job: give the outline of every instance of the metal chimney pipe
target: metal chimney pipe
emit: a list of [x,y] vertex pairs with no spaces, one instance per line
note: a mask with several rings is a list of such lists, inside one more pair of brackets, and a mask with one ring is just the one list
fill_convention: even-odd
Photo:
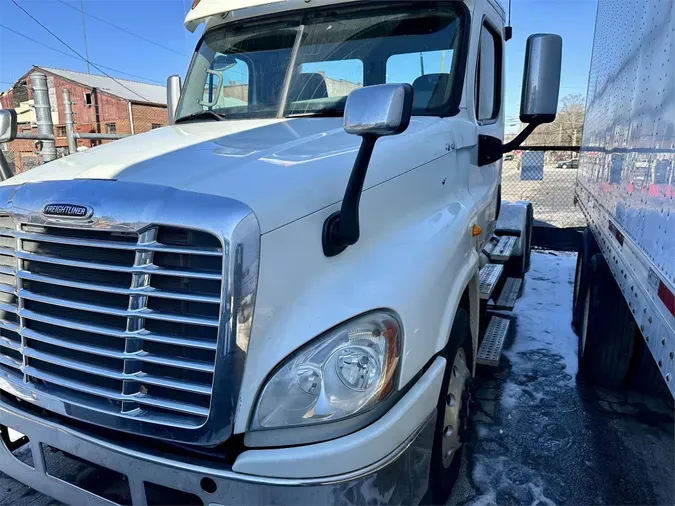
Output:
[[[31,84],[32,86],[38,133],[54,136],[53,125],[46,74],[40,72],[36,72],[30,75]],[[56,151],[55,142],[52,137],[52,140],[43,140],[41,154],[45,163],[56,159]]]
[[77,142],[74,135],[74,125],[71,99],[69,90],[65,87],[62,91],[62,95],[64,108],[65,123],[68,143],[69,154],[73,154],[77,152]]
[[175,123],[175,118],[176,110],[181,92],[181,78],[177,75],[172,75],[167,80],[167,100],[168,118],[168,122],[170,125]]

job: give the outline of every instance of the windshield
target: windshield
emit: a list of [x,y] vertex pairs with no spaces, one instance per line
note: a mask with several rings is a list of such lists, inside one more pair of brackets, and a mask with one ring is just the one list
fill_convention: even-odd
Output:
[[454,86],[459,70],[462,10],[452,4],[428,2],[396,3],[387,6],[331,9],[314,10],[303,15],[295,14],[281,18],[226,25],[205,33],[191,64],[178,108],[177,119],[195,115],[201,120],[217,119],[216,115],[199,114],[205,111],[215,112],[229,119],[288,117],[309,115],[342,116],[348,93],[364,86],[386,83],[411,83],[414,89],[413,115],[446,115],[452,104],[458,104],[461,84]]

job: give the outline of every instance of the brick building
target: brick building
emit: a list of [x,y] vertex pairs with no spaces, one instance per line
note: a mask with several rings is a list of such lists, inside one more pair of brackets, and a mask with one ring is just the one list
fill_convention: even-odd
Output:
[[[57,151],[60,157],[67,153],[67,143],[62,92],[64,88],[69,89],[72,103],[75,131],[81,133],[108,133],[131,134],[144,132],[167,125],[166,88],[162,86],[60,69],[34,66],[8,90],[0,94],[0,107],[7,109],[16,109],[19,123],[18,132],[36,132],[36,121],[29,75],[36,71],[43,72],[47,77]],[[14,163],[16,172],[21,172],[42,163],[35,150],[35,141],[18,139],[8,144],[8,159]],[[98,141],[78,140],[78,147],[93,147]]]

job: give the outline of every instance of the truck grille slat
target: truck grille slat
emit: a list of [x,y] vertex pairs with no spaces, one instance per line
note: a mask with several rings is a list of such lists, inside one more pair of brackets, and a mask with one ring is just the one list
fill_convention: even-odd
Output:
[[14,224],[11,218],[0,216],[0,369],[6,374],[17,375],[40,391],[82,407],[172,427],[200,427],[209,418],[222,306],[223,248],[220,239],[210,233],[163,225],[150,225],[137,232],[105,230],[23,223]]
[[[216,350],[217,344],[215,340],[212,341],[203,339],[187,339],[169,335],[165,335],[141,331],[137,332],[133,332],[117,331],[96,325],[86,324],[72,320],[45,315],[28,310],[21,309],[19,315],[28,320],[37,321],[65,328],[123,339],[129,339],[133,338],[148,341],[155,341],[190,348],[210,350]],[[0,322],[4,325],[7,322]]]
[[[182,323],[213,327],[218,327],[219,323],[217,318],[201,318],[184,315],[179,315],[157,312],[150,309],[130,310],[122,310],[109,307],[83,303],[52,297],[44,296],[25,290],[19,290],[19,296],[26,299],[56,306],[64,306],[75,310],[82,311],[105,314],[127,318],[143,318],[161,320],[177,323]],[[0,302],[0,310],[10,306]],[[16,313],[16,307],[12,308]],[[12,309],[5,309],[9,311]]]
[[9,339],[2,337],[0,337],[0,347],[3,347],[20,352],[21,345],[20,342],[13,341]]
[[141,385],[153,385],[186,392],[203,395],[209,395],[211,391],[210,385],[203,385],[153,376],[141,373],[129,374],[122,373],[105,367],[97,367],[78,360],[70,360],[51,353],[46,353],[30,348],[24,348],[23,351],[24,356],[47,362],[53,365],[73,370],[78,372],[78,375],[85,379],[87,375],[93,375],[114,380],[138,383]]
[[[46,283],[80,289],[113,293],[123,295],[143,295],[155,297],[182,300],[190,302],[198,302],[214,304],[220,304],[220,296],[212,296],[195,293],[182,293],[156,289],[152,287],[130,288],[117,287],[109,285],[74,281],[56,277],[37,274],[22,270],[17,274],[21,279]],[[15,288],[0,284],[0,292],[15,293]]]
[[13,368],[20,369],[22,364],[21,365],[21,361],[15,358],[11,357],[7,354],[7,350],[0,349],[0,364],[2,364]]
[[2,274],[11,275],[15,275],[16,271],[16,269],[17,268],[4,265],[0,265],[0,273]]
[[[148,251],[179,254],[187,254],[203,256],[211,256],[222,257],[222,250],[214,248],[192,248],[169,246],[155,242],[151,243],[134,243],[128,244],[117,242],[100,240],[71,238],[64,236],[56,236],[43,233],[39,234],[35,233],[17,232],[15,237],[25,240],[30,240],[36,242],[44,242],[96,248],[101,248],[132,251]],[[0,254],[3,254],[1,248]]]
[[[194,414],[204,417],[208,416],[208,409],[198,405],[183,402],[167,401],[155,398],[151,396],[139,394],[131,396],[124,395],[113,390],[94,386],[51,373],[46,373],[36,368],[30,366],[25,368],[25,373],[30,376],[52,384],[57,387],[71,389],[75,391],[79,391],[102,398],[120,402],[134,402],[144,406],[151,406],[179,412],[179,413]],[[87,406],[95,408],[98,406]]]
[[0,283],[0,293],[4,293],[17,295],[16,294],[17,290],[15,289],[17,288],[13,286]]
[[93,346],[51,336],[29,329],[24,329],[23,334],[29,338],[56,346],[67,348],[80,352],[103,356],[123,360],[137,360],[169,367],[182,368],[207,373],[214,373],[214,363],[196,361],[185,359],[170,357],[164,357],[144,352],[128,353],[104,347]]
[[[214,273],[163,268],[152,265],[138,266],[130,267],[128,266],[72,260],[51,256],[40,255],[24,251],[18,251],[17,257],[24,260],[60,265],[76,268],[80,268],[136,274],[152,274],[168,276],[192,278],[212,280],[220,280],[223,275]],[[14,274],[16,269],[5,270],[5,266],[0,266],[0,273]]]

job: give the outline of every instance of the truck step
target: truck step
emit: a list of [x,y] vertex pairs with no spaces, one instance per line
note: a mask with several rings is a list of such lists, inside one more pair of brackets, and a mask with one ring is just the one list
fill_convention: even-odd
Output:
[[489,305],[490,309],[512,311],[519,296],[523,280],[520,278],[507,278],[507,279],[494,305]]
[[517,237],[511,236],[501,236],[498,243],[493,250],[490,255],[491,261],[496,262],[504,262],[508,261],[516,245],[517,241]]
[[484,300],[489,300],[504,270],[504,265],[500,264],[487,264],[480,269],[479,277],[480,289],[480,298]]
[[502,348],[509,329],[510,321],[509,319],[497,316],[493,316],[489,323],[483,340],[479,349],[476,362],[479,364],[493,367],[497,367],[499,364]]

